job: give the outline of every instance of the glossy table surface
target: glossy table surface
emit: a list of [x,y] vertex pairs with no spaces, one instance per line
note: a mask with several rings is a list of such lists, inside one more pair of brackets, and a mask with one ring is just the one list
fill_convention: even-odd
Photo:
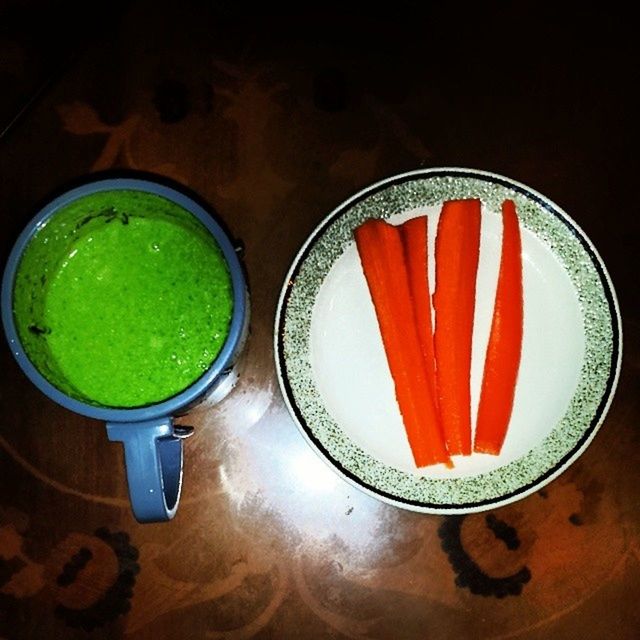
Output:
[[[3,343],[0,356],[0,638],[479,638],[637,638],[640,627],[639,380],[638,214],[636,204],[637,99],[631,85],[636,72],[629,19],[601,8],[562,14],[533,5],[419,10],[416,3],[397,3],[392,14],[319,8],[306,14],[257,15],[228,3],[194,3],[159,9],[151,2],[118,3],[104,23],[89,17],[74,41],[71,26],[62,27],[58,47],[45,21],[56,13],[45,3],[11,3],[0,31],[1,127],[9,126],[0,140],[0,211],[2,260],[41,200],[77,176],[118,167],[167,175],[201,194],[241,242],[252,295],[251,335],[240,364],[240,383],[220,405],[205,402],[179,421],[196,428],[185,446],[185,480],[179,512],[169,524],[139,525],[130,512],[120,445],[108,443],[103,425],[55,406],[27,381]],[[506,507],[464,517],[420,515],[380,503],[339,478],[310,449],[285,408],[274,369],[273,326],[278,294],[297,250],[321,219],[351,194],[380,179],[412,169],[442,166],[472,167],[503,174],[531,186],[562,206],[591,238],[608,267],[620,301],[624,332],[623,365],[618,391],[601,431],[579,461],[540,492]]]

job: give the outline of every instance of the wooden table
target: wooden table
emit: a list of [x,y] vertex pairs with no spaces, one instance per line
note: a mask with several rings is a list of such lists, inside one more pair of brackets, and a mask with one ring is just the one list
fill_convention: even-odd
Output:
[[[179,180],[205,197],[244,245],[253,305],[250,343],[242,360],[239,386],[218,406],[201,405],[182,421],[197,428],[187,443],[183,499],[176,519],[167,524],[137,525],[129,509],[120,447],[108,442],[102,425],[69,412],[49,401],[26,380],[3,343],[1,350],[0,491],[0,638],[459,638],[637,638],[640,630],[639,410],[637,144],[636,56],[629,19],[601,8],[564,13],[534,4],[418,9],[418,3],[396,2],[391,13],[367,14],[320,6],[306,15],[256,15],[231,3],[177,3],[167,10],[148,2],[120,3],[105,11],[108,21],[86,15],[83,31],[70,25],[48,28],[58,12],[53,3],[12,3],[0,38],[3,124],[36,97],[0,141],[0,202],[2,259],[40,201],[69,180],[92,171],[121,167],[151,171]],[[625,332],[623,370],[615,401],[599,435],[578,462],[545,489],[511,506],[467,517],[428,517],[381,504],[339,479],[314,456],[286,411],[275,375],[272,336],[277,297],[290,262],[307,235],[331,209],[360,188],[395,173],[435,165],[488,169],[524,182],[561,204],[593,240],[609,269],[620,300]]]

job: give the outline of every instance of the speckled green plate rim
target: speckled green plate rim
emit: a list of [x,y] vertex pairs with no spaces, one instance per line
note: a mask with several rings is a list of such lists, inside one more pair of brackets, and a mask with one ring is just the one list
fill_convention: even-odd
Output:
[[[586,235],[566,213],[549,199],[523,184],[490,172],[461,168],[434,168],[414,171],[391,177],[362,190],[340,205],[319,224],[295,257],[282,289],[276,314],[274,340],[277,374],[287,407],[304,436],[320,456],[350,482],[367,493],[394,505],[420,512],[460,514],[489,509],[519,500],[546,485],[570,466],[589,445],[605,418],[618,382],[622,352],[621,319],[615,291],[602,260]],[[424,478],[395,469],[370,456],[348,438],[325,409],[314,380],[310,361],[309,342],[312,309],[319,288],[334,263],[352,241],[352,230],[368,217],[386,217],[420,206],[438,205],[445,199],[478,197],[498,210],[503,198],[515,199],[521,224],[548,245],[563,265],[576,290],[582,308],[585,336],[585,357],[579,381],[566,413],[542,443],[520,458],[491,471],[466,478]]]

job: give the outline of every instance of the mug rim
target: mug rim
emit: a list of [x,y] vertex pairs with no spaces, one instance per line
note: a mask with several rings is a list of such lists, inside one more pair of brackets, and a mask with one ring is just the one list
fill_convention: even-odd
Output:
[[[91,418],[112,422],[140,422],[170,415],[191,404],[206,392],[230,364],[243,337],[247,307],[247,288],[242,266],[228,234],[207,210],[193,198],[178,189],[147,178],[120,177],[94,179],[64,192],[46,203],[26,225],[15,242],[8,257],[2,280],[1,303],[2,321],[11,352],[21,368],[34,385],[51,399],[68,409]],[[98,406],[76,399],[60,390],[42,375],[28,357],[19,338],[13,314],[13,292],[15,279],[23,252],[37,231],[62,208],[81,197],[105,191],[118,190],[140,191],[162,197],[176,204],[197,219],[213,237],[222,252],[229,269],[233,292],[233,309],[228,335],[219,353],[206,371],[195,381],[184,390],[160,402],[132,408],[122,408]]]

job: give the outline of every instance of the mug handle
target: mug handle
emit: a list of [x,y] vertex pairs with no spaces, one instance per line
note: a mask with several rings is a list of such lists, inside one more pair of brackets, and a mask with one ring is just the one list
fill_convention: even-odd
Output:
[[135,519],[142,523],[168,521],[174,517],[179,502],[182,480],[183,455],[182,440],[192,433],[190,427],[174,426],[171,416],[156,420],[130,423],[108,422],[106,426],[109,441],[123,442],[130,500]]

